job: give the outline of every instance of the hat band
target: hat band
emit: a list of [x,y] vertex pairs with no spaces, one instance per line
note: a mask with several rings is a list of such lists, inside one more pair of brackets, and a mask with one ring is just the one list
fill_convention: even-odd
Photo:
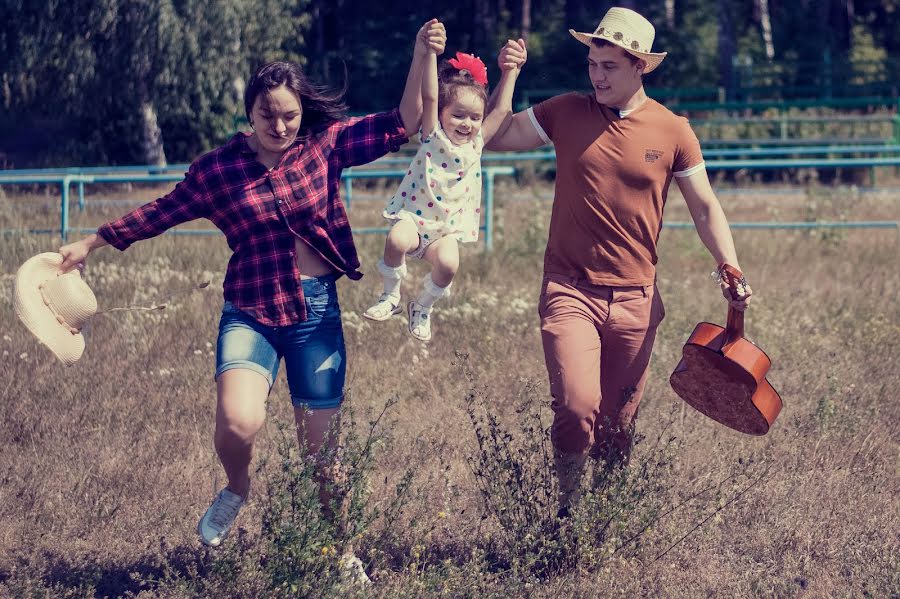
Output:
[[50,311],[53,314],[60,325],[69,330],[72,335],[76,335],[80,333],[80,330],[69,325],[61,314],[57,312],[51,303],[44,290],[44,285],[42,282],[38,287],[43,301]]
[[614,32],[604,27],[599,27],[594,33],[595,36],[601,36],[611,40],[622,47],[630,48],[632,50],[648,54],[651,53],[649,49],[645,50],[641,49],[641,43],[636,39],[632,39],[618,31]]

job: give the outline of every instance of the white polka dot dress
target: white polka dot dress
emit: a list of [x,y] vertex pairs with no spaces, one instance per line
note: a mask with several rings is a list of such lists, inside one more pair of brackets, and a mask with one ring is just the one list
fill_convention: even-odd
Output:
[[480,130],[474,140],[462,145],[454,145],[438,125],[434,133],[428,137],[420,132],[421,145],[398,189],[383,212],[383,216],[390,220],[408,219],[415,223],[423,240],[432,241],[453,234],[462,243],[478,241],[482,188],[480,161],[484,143]]

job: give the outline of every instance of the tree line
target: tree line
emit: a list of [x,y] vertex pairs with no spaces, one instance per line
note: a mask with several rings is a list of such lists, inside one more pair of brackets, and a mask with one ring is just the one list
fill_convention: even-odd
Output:
[[584,89],[587,85],[585,48],[569,36],[566,30],[592,31],[610,5],[637,9],[654,23],[658,32],[653,50],[670,52],[662,67],[647,78],[649,88],[695,88],[717,86],[731,94],[739,65],[794,64],[799,74],[813,72],[825,61],[840,65],[864,59],[870,65],[900,55],[900,5],[894,0],[664,0],[602,2],[582,0],[454,0],[372,2],[364,0],[2,0],[0,12],[0,167],[186,162],[223,141],[236,129],[235,117],[243,114],[242,95],[245,82],[255,67],[272,59],[298,60],[313,78],[337,87],[348,85],[347,100],[353,113],[388,109],[399,102],[416,30],[427,18],[438,17],[447,24],[449,55],[460,49],[483,57],[493,82],[498,78],[495,55],[506,39],[524,37],[529,46],[529,63],[519,81],[519,89]]

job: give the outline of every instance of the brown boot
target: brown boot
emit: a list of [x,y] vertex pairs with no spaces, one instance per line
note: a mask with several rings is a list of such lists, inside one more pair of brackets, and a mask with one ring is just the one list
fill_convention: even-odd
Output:
[[580,488],[587,455],[586,453],[566,453],[554,448],[554,465],[559,484],[558,506],[558,517],[565,518],[570,515],[570,511],[580,496]]

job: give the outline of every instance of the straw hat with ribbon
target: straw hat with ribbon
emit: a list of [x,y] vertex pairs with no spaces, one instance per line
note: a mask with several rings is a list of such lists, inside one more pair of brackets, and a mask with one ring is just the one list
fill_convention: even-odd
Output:
[[[122,311],[152,311],[166,309],[168,302],[159,302],[149,306],[132,306],[109,308],[98,312],[95,295],[82,277],[78,268],[59,276],[58,271],[64,260],[60,253],[41,253],[27,260],[18,270],[15,278],[14,309],[17,316],[34,335],[66,366],[70,366],[80,359],[85,349],[85,341],[81,331],[94,315]],[[173,297],[193,290],[206,288],[211,282],[207,280],[169,295]]]
[[593,39],[605,40],[622,48],[632,55],[644,61],[646,66],[643,72],[648,73],[654,70],[663,60],[666,56],[667,52],[655,53],[650,51],[655,37],[655,29],[649,21],[637,12],[622,7],[614,7],[609,9],[593,33],[578,32],[569,28],[569,33],[579,41],[590,47]]
[[27,260],[18,270],[15,278],[14,305],[15,313],[25,326],[68,367],[80,358],[85,348],[85,341],[80,331],[97,311],[97,302],[94,294],[81,277],[80,271],[76,269],[62,275],[56,274],[64,259],[59,253],[42,253]]

